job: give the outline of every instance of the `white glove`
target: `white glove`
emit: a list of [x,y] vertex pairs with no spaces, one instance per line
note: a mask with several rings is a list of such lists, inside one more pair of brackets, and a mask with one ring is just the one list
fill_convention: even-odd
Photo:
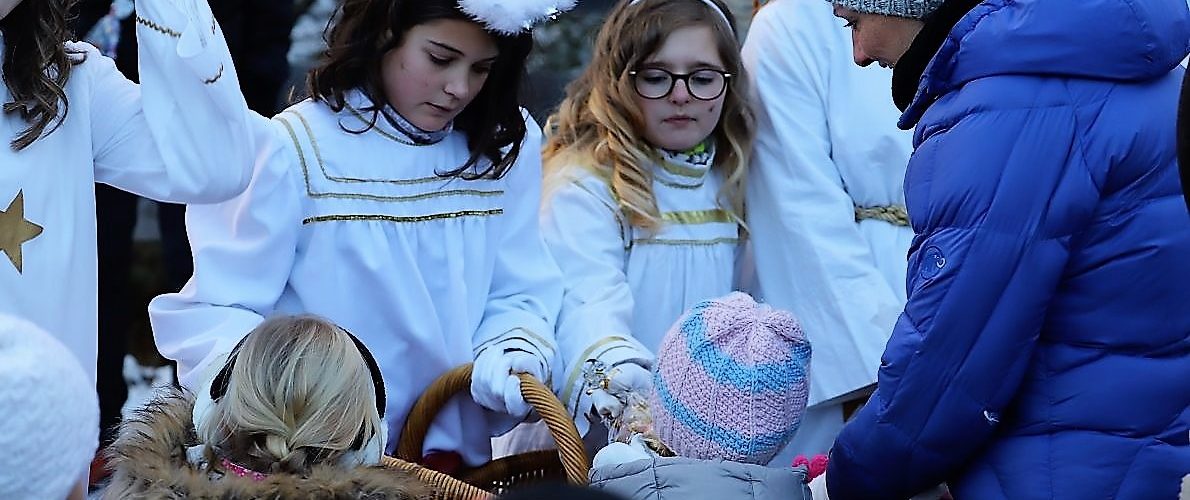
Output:
[[481,351],[474,361],[471,390],[474,401],[485,408],[519,418],[525,418],[532,408],[523,400],[518,373],[527,373],[544,383],[549,384],[549,362],[535,345],[520,339],[511,338],[499,342]]
[[609,467],[641,460],[656,458],[658,455],[647,446],[639,435],[634,435],[629,443],[617,442],[612,442],[597,453],[593,460],[592,468]]
[[647,399],[653,389],[653,379],[650,371],[634,362],[626,362],[613,367],[607,374],[607,388],[593,387],[591,397],[594,413],[606,420],[613,421],[621,416],[630,394],[634,394],[641,399]]
[[815,500],[828,500],[828,493],[826,483],[826,474],[824,473],[809,482],[809,488],[811,492],[811,497]]
[[230,352],[215,355],[210,362],[203,368],[197,385],[193,388],[195,399],[192,411],[192,423],[196,431],[201,433],[204,426],[214,409],[214,403],[210,394],[214,379],[227,363],[230,356]]

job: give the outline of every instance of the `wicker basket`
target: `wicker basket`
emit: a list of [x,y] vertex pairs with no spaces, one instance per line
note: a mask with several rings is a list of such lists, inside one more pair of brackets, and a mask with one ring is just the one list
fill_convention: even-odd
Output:
[[389,469],[400,470],[410,473],[432,489],[432,500],[484,500],[492,497],[491,493],[439,472],[428,469],[419,465],[395,458],[386,456],[382,460],[381,465]]
[[[590,462],[583,443],[568,413],[550,389],[529,375],[520,374],[524,399],[542,416],[557,445],[557,450],[538,451],[501,458],[462,473],[459,479],[469,484],[495,494],[500,494],[518,486],[548,480],[565,480],[572,484],[586,485]],[[472,364],[466,364],[447,372],[427,388],[411,410],[398,442],[397,457],[407,462],[417,462],[420,458],[427,432],[441,408],[453,397],[470,389]]]

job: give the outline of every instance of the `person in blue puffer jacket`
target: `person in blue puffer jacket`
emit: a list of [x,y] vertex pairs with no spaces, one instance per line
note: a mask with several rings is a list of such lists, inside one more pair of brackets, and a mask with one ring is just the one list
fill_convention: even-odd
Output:
[[956,499],[1175,499],[1179,480],[1190,468],[1190,224],[1179,188],[1175,146],[1175,117],[1184,69],[1177,64],[1190,52],[1190,13],[1184,0],[830,0],[852,28],[856,64],[892,65],[894,102],[902,109],[901,128],[917,127],[905,184],[908,213],[916,235],[909,254],[908,302],[885,349],[874,396],[836,438],[825,479],[831,500],[905,498],[945,481]]

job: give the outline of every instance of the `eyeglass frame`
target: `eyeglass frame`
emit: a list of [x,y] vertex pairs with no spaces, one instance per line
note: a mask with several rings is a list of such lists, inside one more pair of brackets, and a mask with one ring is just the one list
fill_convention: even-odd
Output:
[[[682,81],[685,85],[688,93],[692,98],[702,101],[711,101],[723,96],[727,89],[734,74],[724,71],[712,68],[703,68],[684,74],[672,72],[662,68],[645,68],[645,70],[661,71],[669,76],[671,81],[669,88],[666,92],[659,96],[655,97],[650,97],[643,95],[637,86],[635,79],[641,70],[636,69],[628,71],[628,75],[633,78],[632,85],[634,92],[642,98],[650,100],[657,100],[666,98],[670,96],[676,87],[678,81]],[[689,78],[702,71],[709,71],[720,74],[724,79],[723,87],[718,94],[713,97],[707,98],[697,97],[690,89],[690,85]]]

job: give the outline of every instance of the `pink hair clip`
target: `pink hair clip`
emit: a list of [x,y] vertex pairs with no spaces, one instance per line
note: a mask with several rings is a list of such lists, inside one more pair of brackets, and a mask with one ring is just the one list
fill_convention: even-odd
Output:
[[221,459],[221,466],[227,471],[239,477],[248,477],[255,481],[261,481],[268,477],[268,474],[257,472],[232,462],[226,458]]

